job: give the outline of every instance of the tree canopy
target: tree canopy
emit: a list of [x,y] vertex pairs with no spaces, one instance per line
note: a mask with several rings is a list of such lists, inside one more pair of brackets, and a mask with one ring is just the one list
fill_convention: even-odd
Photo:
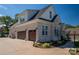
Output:
[[0,19],[0,23],[6,25],[4,26],[3,27],[3,33],[9,33],[9,28],[14,24],[18,21],[17,20],[12,18],[13,17],[7,16],[1,16]]

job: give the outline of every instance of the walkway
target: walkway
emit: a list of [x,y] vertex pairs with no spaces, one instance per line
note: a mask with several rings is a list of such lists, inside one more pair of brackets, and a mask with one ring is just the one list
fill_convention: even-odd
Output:
[[71,41],[70,41],[65,44],[65,45],[59,47],[64,48],[74,48],[74,43]]

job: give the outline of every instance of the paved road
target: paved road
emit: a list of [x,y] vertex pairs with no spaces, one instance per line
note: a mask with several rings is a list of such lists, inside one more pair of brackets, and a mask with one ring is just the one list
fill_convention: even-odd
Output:
[[0,38],[0,54],[3,55],[68,55],[69,54],[68,50],[69,52],[69,48],[61,48],[57,47],[49,48],[37,48],[32,46],[33,42],[29,41],[27,41],[16,39],[4,38]]

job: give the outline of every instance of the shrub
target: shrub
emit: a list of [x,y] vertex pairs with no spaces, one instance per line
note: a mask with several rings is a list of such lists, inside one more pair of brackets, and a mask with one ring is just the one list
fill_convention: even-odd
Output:
[[52,45],[57,46],[63,45],[68,41],[66,40],[59,40]]
[[79,48],[76,48],[76,51],[79,52]]
[[79,45],[79,41],[76,41],[75,44],[75,45],[78,49]]
[[75,55],[77,53],[76,48],[71,48],[69,51],[71,55]]
[[50,48],[51,47],[50,43],[43,43],[42,46],[44,48]]
[[33,46],[36,47],[40,47],[42,43],[35,42],[34,44],[33,42]]
[[60,46],[63,42],[61,41],[57,41],[57,42]]
[[55,43],[51,42],[50,41],[50,45],[53,45]]
[[49,43],[42,43],[36,42],[32,45],[35,47],[44,48],[50,48],[51,46],[51,44]]
[[71,48],[69,51],[71,55],[75,55],[79,53],[79,48]]

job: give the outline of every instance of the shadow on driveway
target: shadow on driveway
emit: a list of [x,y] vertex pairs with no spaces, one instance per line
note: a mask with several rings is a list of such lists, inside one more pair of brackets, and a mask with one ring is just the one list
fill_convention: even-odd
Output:
[[67,42],[65,45],[62,46],[58,46],[61,48],[74,48],[74,42],[72,41]]

